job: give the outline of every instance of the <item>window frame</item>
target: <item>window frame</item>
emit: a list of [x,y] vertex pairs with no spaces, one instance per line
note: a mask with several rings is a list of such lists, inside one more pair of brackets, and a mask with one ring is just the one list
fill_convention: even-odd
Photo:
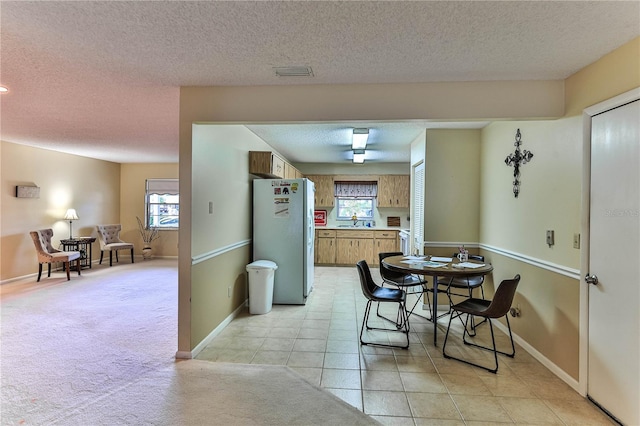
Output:
[[[346,207],[341,206],[342,202],[349,201],[366,201],[370,202],[370,215],[356,215],[357,220],[374,220],[375,201],[375,197],[336,197],[336,220],[340,221],[353,220],[352,214],[345,215],[341,215],[341,210]],[[352,209],[354,207],[348,207]]]
[[[179,230],[179,179],[147,179],[145,185],[145,227],[150,227],[162,230]],[[171,200],[163,201],[151,200],[157,196],[158,198],[165,197],[177,198],[177,200]],[[160,223],[163,218],[168,218],[172,221],[167,224]],[[158,218],[158,222],[156,225],[154,218]],[[162,206],[165,206],[164,210]]]

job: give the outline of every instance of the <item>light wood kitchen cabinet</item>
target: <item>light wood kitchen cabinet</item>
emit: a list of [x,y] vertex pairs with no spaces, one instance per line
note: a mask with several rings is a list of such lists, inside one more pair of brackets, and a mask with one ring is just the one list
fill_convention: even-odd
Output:
[[336,263],[336,230],[316,230],[315,249],[315,264],[325,264],[332,265]]
[[284,178],[287,179],[295,179],[296,177],[296,169],[288,163],[284,162],[284,171],[285,169]]
[[409,208],[410,188],[410,175],[380,175],[378,183],[377,203],[377,207]]
[[275,178],[294,179],[303,177],[302,173],[278,155],[270,151],[249,151],[249,173],[266,178]]
[[283,159],[276,154],[269,151],[249,151],[249,158],[250,162],[249,169],[249,173],[259,176],[269,178],[285,178],[285,163]]
[[398,231],[386,230],[378,230],[374,232],[374,264],[378,266],[379,262],[378,253],[385,252],[395,252],[399,251],[398,235]]
[[361,260],[366,260],[370,265],[374,263],[374,231],[338,230],[336,234],[336,241],[337,245],[336,256],[336,264],[345,265],[354,265]]
[[334,177],[331,175],[307,175],[306,177],[315,183],[315,207],[334,207],[334,197],[335,193],[334,186]]

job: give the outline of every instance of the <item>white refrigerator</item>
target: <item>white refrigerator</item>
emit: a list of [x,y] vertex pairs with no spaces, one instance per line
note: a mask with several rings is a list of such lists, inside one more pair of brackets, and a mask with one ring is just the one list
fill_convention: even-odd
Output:
[[314,194],[315,190],[313,182],[307,179],[254,179],[253,184],[253,260],[269,260],[275,262],[279,268],[275,271],[273,304],[304,304],[313,287],[314,271],[314,239],[315,235],[314,214]]

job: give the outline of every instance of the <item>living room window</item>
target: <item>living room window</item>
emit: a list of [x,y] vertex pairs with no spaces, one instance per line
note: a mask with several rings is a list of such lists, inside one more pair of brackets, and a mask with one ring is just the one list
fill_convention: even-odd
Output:
[[145,202],[145,226],[166,229],[179,229],[179,179],[146,179]]

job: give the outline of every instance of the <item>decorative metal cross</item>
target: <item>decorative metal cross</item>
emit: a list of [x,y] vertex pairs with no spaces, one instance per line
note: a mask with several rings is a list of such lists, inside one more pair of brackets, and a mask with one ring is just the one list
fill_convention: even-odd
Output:
[[520,171],[519,169],[521,164],[525,164],[530,161],[534,154],[527,150],[522,151],[521,153],[520,146],[522,143],[521,138],[521,134],[519,129],[517,129],[514,146],[516,147],[514,153],[508,155],[505,160],[505,164],[508,166],[514,166],[514,171],[513,192],[515,197],[517,198],[520,191]]

